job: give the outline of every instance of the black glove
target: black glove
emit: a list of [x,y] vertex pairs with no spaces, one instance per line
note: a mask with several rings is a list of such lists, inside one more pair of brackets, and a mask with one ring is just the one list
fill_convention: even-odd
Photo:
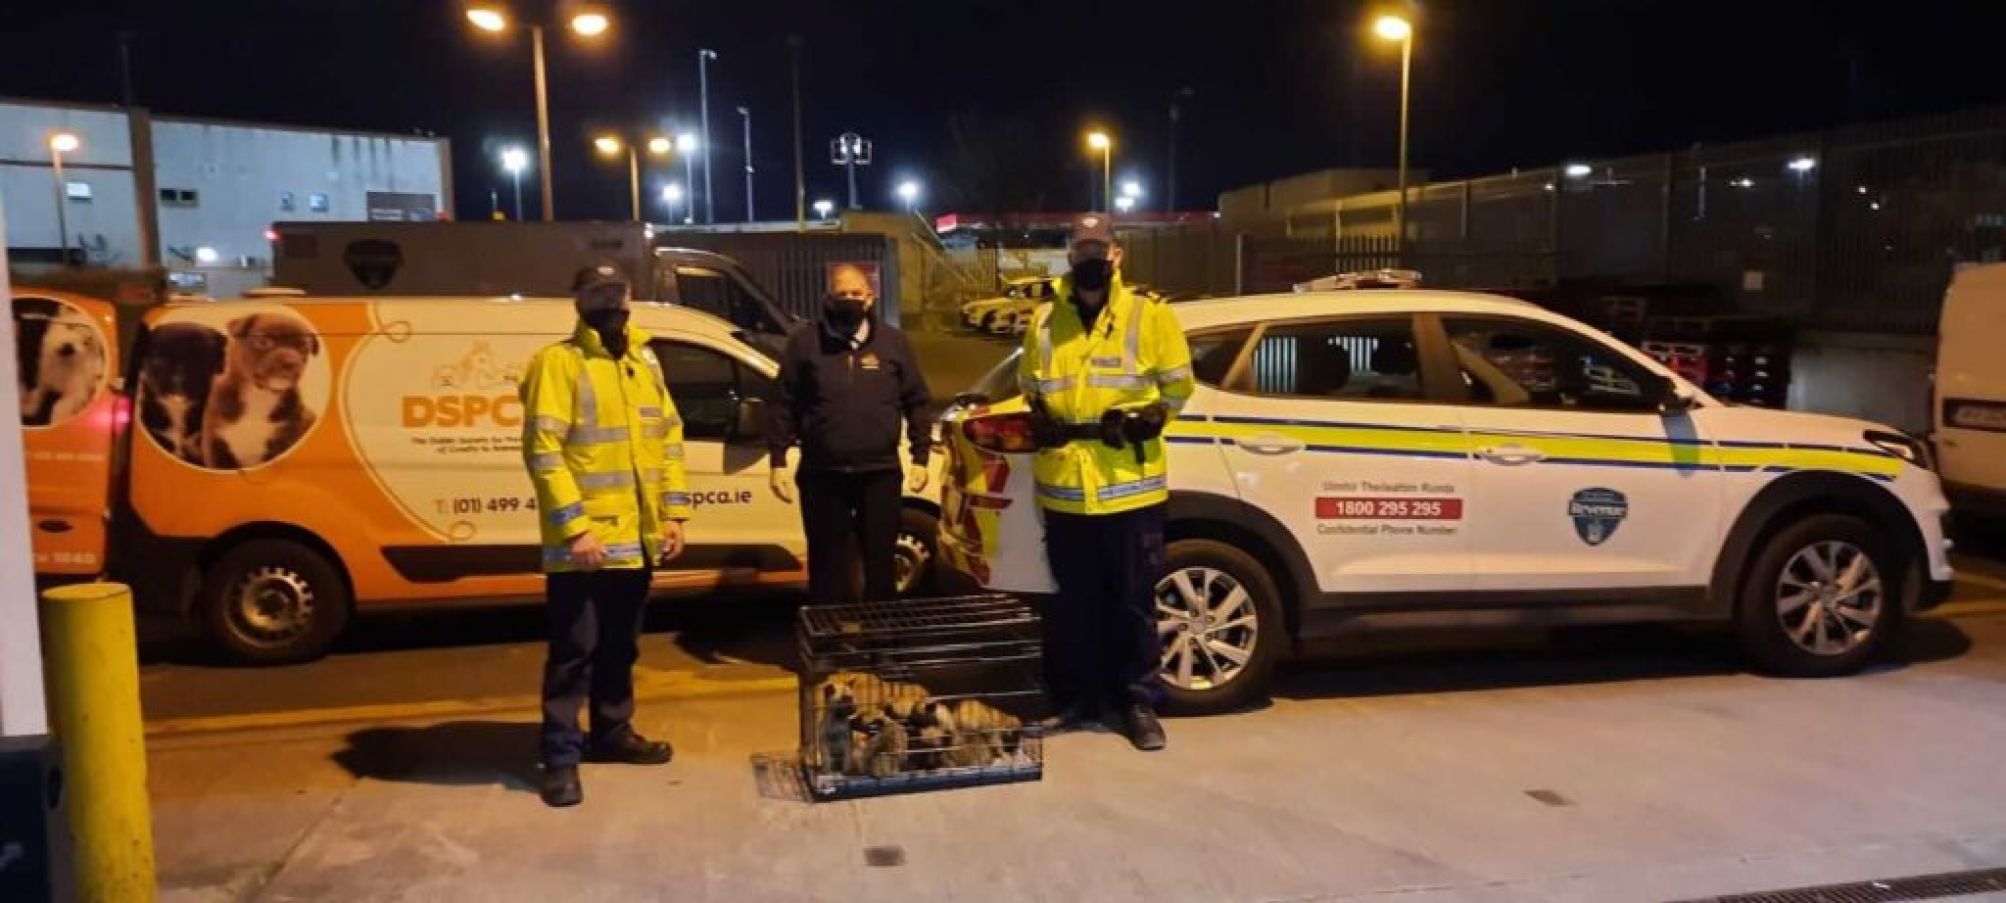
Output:
[[1124,437],[1127,412],[1117,409],[1108,409],[1102,416],[1098,424],[1101,442],[1111,448],[1119,450],[1125,446]]
[[1129,442],[1138,445],[1158,437],[1162,434],[1169,419],[1168,407],[1160,402],[1154,402],[1134,411],[1129,411],[1124,419],[1122,433]]
[[1040,449],[1058,448],[1067,444],[1068,438],[1062,424],[1051,416],[1041,402],[1032,406],[1030,424],[1033,440]]

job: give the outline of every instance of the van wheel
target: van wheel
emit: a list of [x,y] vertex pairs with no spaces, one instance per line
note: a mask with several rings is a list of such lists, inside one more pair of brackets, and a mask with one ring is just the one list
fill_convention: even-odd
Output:
[[937,517],[923,509],[912,507],[902,507],[894,555],[896,589],[900,597],[923,597],[937,593],[936,540],[939,527]]
[[1270,677],[1288,639],[1279,593],[1271,576],[1257,560],[1238,548],[1211,540],[1191,539],[1171,543],[1166,552],[1166,575],[1156,585],[1156,607],[1161,648],[1161,676],[1169,709],[1184,713],[1208,713],[1239,709],[1265,696]]
[[1744,582],[1738,614],[1740,640],[1746,654],[1763,669],[1776,674],[1797,677],[1825,677],[1855,673],[1885,648],[1903,616],[1896,560],[1881,537],[1862,520],[1848,515],[1824,514],[1809,517],[1778,532],[1763,549]]
[[323,555],[300,543],[286,540],[251,540],[231,548],[206,572],[201,595],[201,619],[206,637],[231,658],[250,664],[287,664],[312,660],[321,656],[346,625],[351,609],[350,593],[340,573]]

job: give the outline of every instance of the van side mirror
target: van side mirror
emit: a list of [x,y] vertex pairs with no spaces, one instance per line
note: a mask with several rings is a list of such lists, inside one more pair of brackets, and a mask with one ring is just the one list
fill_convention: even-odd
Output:
[[736,403],[734,419],[726,441],[734,443],[752,444],[763,440],[766,429],[767,414],[765,400],[754,397],[739,399]]

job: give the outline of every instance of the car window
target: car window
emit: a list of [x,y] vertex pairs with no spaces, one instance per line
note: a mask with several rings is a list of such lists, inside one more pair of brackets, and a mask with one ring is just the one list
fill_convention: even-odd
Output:
[[682,304],[713,314],[730,322],[741,329],[763,331],[769,327],[760,306],[737,281],[718,271],[702,267],[680,266],[676,268],[678,294]]
[[1227,377],[1229,369],[1238,357],[1251,331],[1251,327],[1243,327],[1191,337],[1189,342],[1193,363],[1194,377],[1201,383],[1216,387]]
[[1411,318],[1404,317],[1352,318],[1271,326],[1254,349],[1251,368],[1235,387],[1254,394],[1356,399],[1419,399],[1424,396]]
[[1017,379],[1018,363],[1023,351],[1019,349],[1008,355],[982,377],[968,390],[968,394],[979,396],[991,405],[1017,397],[1021,392]]
[[738,402],[747,397],[772,398],[771,380],[745,367],[733,358],[716,350],[678,341],[656,340],[650,343],[661,363],[672,398],[684,422],[685,440],[723,440],[735,420]]
[[1618,351],[1578,333],[1538,323],[1505,319],[1450,319],[1445,325],[1472,403],[1505,407],[1537,407],[1587,410],[1632,411],[1655,409],[1656,403],[1647,387],[1654,383],[1648,371]]

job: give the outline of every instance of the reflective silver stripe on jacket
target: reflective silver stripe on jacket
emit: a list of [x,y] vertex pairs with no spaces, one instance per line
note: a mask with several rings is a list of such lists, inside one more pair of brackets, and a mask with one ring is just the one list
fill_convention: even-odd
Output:
[[1146,302],[1142,299],[1131,296],[1129,315],[1125,326],[1124,347],[1124,368],[1132,373],[1138,371],[1142,313]]
[[1096,492],[1096,498],[1101,501],[1109,501],[1141,494],[1166,488],[1167,482],[1165,476],[1154,476],[1140,480],[1101,487]]
[[1047,302],[1036,309],[1034,313],[1034,321],[1031,327],[1038,336],[1038,359],[1036,363],[1037,371],[1050,373],[1054,356],[1050,324],[1051,315],[1056,302]]
[[561,528],[574,519],[584,516],[584,507],[582,502],[570,504],[554,510],[549,513],[550,520],[555,527]]
[[661,497],[664,507],[688,507],[691,503],[691,497],[687,492],[663,492]]
[[664,456],[669,460],[682,460],[685,456],[684,444],[680,443],[672,443],[664,445]]
[[624,442],[629,441],[631,433],[628,427],[620,426],[616,427],[585,427],[573,429],[566,441],[571,444],[595,444]]
[[660,418],[662,415],[662,408],[653,406],[643,406],[638,408],[639,415],[644,418]]
[[1155,375],[1155,380],[1159,386],[1166,386],[1190,378],[1193,374],[1192,367],[1187,365],[1167,370],[1158,370]]
[[583,348],[573,344],[572,348],[579,365],[576,392],[576,403],[579,414],[578,422],[597,425],[599,421],[596,393],[590,375],[589,360]]
[[615,488],[630,486],[634,485],[634,474],[630,471],[623,472],[579,474],[576,478],[576,483],[581,489],[592,490]]
[[1039,483],[1035,487],[1035,491],[1039,495],[1061,500],[1080,502],[1085,501],[1085,494],[1083,489],[1075,487],[1068,487]]
[[1148,378],[1143,376],[1127,375],[1091,374],[1087,378],[1087,384],[1094,388],[1142,390],[1151,387],[1154,383]]
[[[605,561],[611,562],[627,559],[640,559],[644,552],[644,547],[636,542],[605,546]],[[560,565],[573,563],[568,548],[545,548],[542,559],[546,565]]]
[[562,469],[566,467],[565,459],[562,453],[552,452],[532,455],[529,461],[529,468],[534,471],[552,471]]
[[568,433],[570,429],[570,423],[560,418],[549,415],[536,415],[530,420],[534,431],[554,434],[562,436]]
[[1032,390],[1039,394],[1050,394],[1062,392],[1071,389],[1076,383],[1074,377],[1066,377],[1047,379],[1033,379],[1029,380]]

